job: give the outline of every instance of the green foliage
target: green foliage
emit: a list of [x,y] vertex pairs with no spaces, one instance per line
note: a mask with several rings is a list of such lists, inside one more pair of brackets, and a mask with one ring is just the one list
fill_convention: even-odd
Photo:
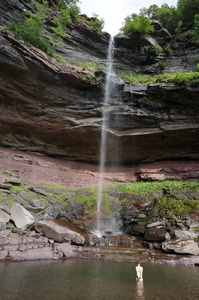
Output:
[[65,27],[66,25],[71,23],[70,13],[70,9],[63,9],[58,13],[60,13],[60,17],[58,19],[61,24],[61,25]]
[[199,73],[197,72],[189,72],[185,73],[181,72],[177,72],[179,73],[169,74],[162,74],[157,76],[151,77],[152,76],[142,75],[134,76],[130,74],[127,74],[121,73],[117,75],[127,80],[133,85],[137,85],[158,84],[167,84],[167,83],[179,85],[198,85],[199,83]]
[[17,23],[13,18],[9,27],[9,30],[13,32],[18,38],[22,39],[30,45],[32,45],[39,48],[45,52],[48,53],[52,50],[52,48],[49,42],[43,38],[42,37],[42,27],[41,23],[36,20],[32,17],[28,18],[29,17],[25,17],[23,21],[23,23]]
[[165,28],[171,33],[175,33],[177,27],[179,31],[179,27],[181,23],[179,19],[179,15],[177,9],[173,6],[169,7],[165,2],[161,7],[159,7],[156,5],[151,5],[148,9],[146,8],[141,9],[139,14],[147,17],[151,19],[155,19],[160,21]]
[[84,71],[87,67],[94,69],[97,69],[97,65],[96,65],[92,62],[88,62],[81,60],[83,61],[77,61],[75,64],[78,66],[83,68]]
[[195,14],[194,23],[193,29],[191,33],[193,41],[199,41],[199,14],[197,14],[196,16]]
[[53,54],[52,56],[58,61],[59,61],[62,67],[63,62],[65,64],[67,64],[67,61],[65,60],[61,57],[59,55]]
[[93,28],[99,33],[101,33],[104,26],[104,20],[102,19],[98,19],[98,15],[97,14],[93,14],[93,18],[92,16],[90,23],[89,21],[88,25]]
[[197,72],[199,72],[199,64],[197,64],[196,69]]
[[19,193],[24,190],[24,186],[22,185],[18,186],[12,186],[11,193]]
[[154,28],[152,24],[151,26],[151,22],[150,19],[147,18],[141,15],[142,16],[138,16],[137,14],[133,14],[131,15],[126,17],[125,20],[124,26],[121,29],[121,30],[125,35],[129,35],[130,36],[134,34],[144,35],[149,34],[149,33],[154,31]]
[[[55,205],[56,203],[56,202],[66,207],[68,205],[67,198],[68,198],[67,194],[59,194],[49,193],[48,195],[48,199],[41,196],[39,197],[37,197],[40,201],[41,202],[48,204],[49,201],[49,199],[52,204],[52,201]],[[43,201],[42,202],[42,197],[45,200]]]
[[166,67],[166,63],[164,61],[160,61],[159,63],[159,67],[160,71],[163,71]]
[[52,185],[43,184],[44,187],[53,188],[51,189],[59,190],[63,190],[68,191],[68,188],[64,186],[57,184],[50,184]]
[[72,4],[74,5],[71,5],[69,9],[70,9],[70,12],[71,16],[76,18],[77,20],[77,18],[80,13],[80,9],[76,4]]
[[180,22],[176,8],[172,6],[170,8],[167,4],[163,4],[159,10],[158,17],[158,18],[161,22],[164,27],[171,33],[175,33],[175,32],[177,29],[177,27],[179,32],[180,24],[181,26],[182,22]]
[[95,188],[90,188],[88,192],[83,192],[83,189],[81,189],[81,194],[79,194],[80,189],[77,189],[76,192],[75,200],[79,203],[83,204],[85,209],[85,211],[89,211],[93,212],[96,211],[97,205],[97,189]]
[[[186,27],[194,22],[194,18],[197,13],[199,13],[199,0],[178,0],[177,7],[171,6],[169,8],[168,4],[164,3],[161,7],[157,7],[159,6],[155,4],[149,6],[149,8],[145,8],[145,7],[140,10],[140,14],[136,17],[138,18],[145,17],[148,19],[152,19],[159,20],[166,29],[172,34],[181,31],[181,27]],[[128,23],[125,29],[126,32],[129,32],[131,28],[129,22],[132,21],[128,15],[125,19],[126,23]],[[129,33],[124,33],[127,34]]]
[[[80,203],[83,204],[86,212],[96,212],[97,208],[98,189],[93,187],[89,189],[81,189],[81,190],[82,194],[79,194],[80,190],[80,189],[77,189],[76,191],[77,193],[75,197],[75,200]],[[115,201],[116,200],[114,196],[113,198],[109,193],[104,193],[102,197],[101,208],[102,211],[104,216],[106,216],[112,213],[112,210],[113,204]],[[92,216],[94,215],[90,214],[88,215]]]
[[163,48],[160,46],[144,45],[146,46],[142,46],[140,49],[140,53],[143,54],[147,54],[145,53],[149,54],[152,54],[159,55],[159,54],[164,52]]
[[71,14],[74,18],[80,11],[76,4],[78,1],[74,0],[62,1],[54,1],[41,0],[43,1],[38,1],[30,2],[35,9],[35,13],[33,14],[29,12],[25,15],[22,13],[16,12],[16,17],[11,20],[11,24],[9,28],[17,37],[22,39],[29,45],[33,45],[48,53],[52,55],[54,51],[54,45],[50,46],[55,42],[48,36],[44,38],[43,35],[43,30],[45,26],[46,19],[50,18],[53,10],[50,10],[49,5],[50,4],[59,9],[56,14],[58,17],[53,20],[54,26],[50,27],[51,31],[54,33],[55,39],[61,41],[66,35],[64,27],[71,22]]
[[56,36],[59,41],[62,41],[63,39],[66,35],[66,34],[59,20],[57,19],[53,21],[53,22],[55,26],[56,27],[49,27],[53,32],[55,36]]
[[[167,191],[160,200],[159,205],[159,211],[166,210],[174,214],[182,213],[183,214],[190,213],[199,209],[199,199],[192,200],[190,195],[194,192],[197,192],[199,188],[199,183],[190,182],[172,181],[168,180],[163,182],[141,182],[121,184],[117,183],[105,186],[104,187],[104,192],[102,202],[102,211],[105,216],[111,213],[113,208],[113,204],[119,202],[119,198],[121,199],[119,204],[124,205],[128,202],[130,203],[134,201],[133,199],[127,199],[126,194],[140,196],[140,200],[141,202],[144,196],[144,201],[150,200],[156,197],[157,193],[161,194],[163,193],[163,189]],[[97,194],[97,188],[93,188],[87,189],[79,189],[75,190],[76,194],[74,198],[76,201],[83,204],[87,213],[89,217],[93,217],[96,210]],[[135,201],[139,201],[137,196]],[[122,195],[117,197],[117,194]],[[114,198],[112,195],[113,192]]]
[[51,4],[53,3],[54,5],[52,6],[55,6],[60,9],[64,9],[68,7],[70,7],[75,5],[80,1],[78,0],[48,0],[49,4],[53,5]]
[[61,9],[59,13],[59,17],[57,19],[53,20],[55,27],[50,27],[50,28],[59,41],[62,41],[63,39],[66,35],[65,29],[64,28],[66,25],[71,23],[70,12],[71,11],[67,8],[65,9]]
[[196,15],[199,11],[199,0],[178,0],[177,9],[178,12],[182,22],[183,22],[183,25],[186,26],[190,24],[194,21],[195,13]]
[[172,198],[166,197],[162,198],[159,203],[159,208],[161,209],[168,210],[168,211],[178,215],[179,214],[187,214],[192,212],[198,210],[199,206],[199,202],[194,200],[193,201],[189,201],[177,200]]
[[17,37],[24,40],[27,44],[32,45],[39,48],[45,52],[47,53],[51,53],[52,52],[52,48],[49,41],[42,37],[42,29],[45,21],[49,16],[48,2],[45,0],[43,0],[42,4],[37,2],[35,3],[35,7],[37,11],[34,15],[30,13],[26,15],[23,14],[18,12],[15,13],[15,18],[11,19],[11,23],[8,29],[13,32],[16,36]]

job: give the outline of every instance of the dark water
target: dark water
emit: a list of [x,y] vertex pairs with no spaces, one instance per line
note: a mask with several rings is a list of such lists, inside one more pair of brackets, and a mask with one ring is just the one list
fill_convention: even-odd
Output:
[[115,300],[120,299],[124,300],[137,299],[165,299],[169,300],[188,299],[192,300],[199,299],[199,267],[190,267],[143,264],[144,270],[144,284],[135,282],[135,263],[108,262],[78,261],[64,260],[66,261],[52,261],[9,263],[0,263],[0,300],[7,300],[76,300]]

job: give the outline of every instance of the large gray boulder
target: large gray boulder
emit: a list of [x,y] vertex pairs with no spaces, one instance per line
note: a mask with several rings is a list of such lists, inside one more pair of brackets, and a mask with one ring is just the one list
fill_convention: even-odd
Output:
[[73,223],[71,227],[71,222],[66,221],[62,220],[44,220],[42,221],[38,221],[38,222],[34,224],[35,229],[42,234],[51,239],[58,242],[72,242],[78,244],[84,244],[85,242],[84,232],[76,226]]
[[198,243],[191,239],[181,240],[183,239],[171,239],[173,240],[166,241],[162,243],[162,249],[166,252],[174,252],[180,254],[186,254],[197,255],[199,254],[199,250]]
[[15,222],[16,227],[22,230],[26,230],[29,227],[34,223],[34,216],[23,207],[20,204],[16,203],[12,206],[11,210],[11,214],[10,219]]
[[9,222],[10,218],[9,214],[7,214],[4,210],[0,209],[0,222],[5,222],[5,223]]
[[181,239],[194,239],[198,238],[198,235],[196,233],[188,231],[189,230],[174,230],[174,234],[176,238]]

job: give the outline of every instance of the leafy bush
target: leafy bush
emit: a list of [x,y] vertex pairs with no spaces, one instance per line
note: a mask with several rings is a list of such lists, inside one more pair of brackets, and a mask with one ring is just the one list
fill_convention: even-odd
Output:
[[174,214],[187,214],[193,212],[193,211],[198,209],[199,206],[198,201],[186,201],[178,200],[170,198],[162,198],[159,203],[159,207],[162,209],[167,210],[173,213]]
[[43,38],[42,37],[42,25],[36,20],[31,17],[30,18],[26,17],[25,16],[23,23],[24,24],[17,23],[13,18],[9,27],[9,30],[13,32],[18,38],[22,39],[29,44],[39,48],[44,51],[44,52],[49,53],[53,50],[49,42]]
[[24,40],[27,44],[32,45],[39,48],[45,52],[49,54],[53,52],[53,49],[49,41],[42,37],[42,31],[44,24],[45,21],[49,16],[48,0],[43,0],[41,4],[38,2],[34,3],[36,11],[36,14],[28,13],[24,16],[24,14],[19,12],[15,12],[15,16],[12,20],[11,18],[11,23],[8,27],[9,30],[13,32],[16,36],[17,37]]
[[90,23],[89,21],[88,25],[93,28],[99,33],[101,33],[104,26],[104,20],[102,19],[98,19],[98,15],[97,14],[93,14],[93,18],[92,16]]
[[199,14],[197,14],[196,16],[195,14],[193,29],[191,33],[193,41],[199,41]]
[[51,55],[58,61],[60,62],[60,66],[62,66],[63,62],[65,64],[67,64],[67,61],[62,58],[61,56],[55,54]]
[[184,26],[186,26],[190,24],[194,21],[195,14],[199,13],[198,12],[199,4],[199,0],[178,0],[177,9],[178,13],[180,18],[183,23]]
[[92,62],[88,62],[81,60],[83,61],[77,61],[75,64],[78,66],[83,68],[84,70],[88,67],[95,69],[97,69],[97,65],[96,65]]
[[59,41],[62,41],[63,39],[66,35],[66,34],[59,20],[57,19],[53,21],[53,22],[55,26],[56,27],[49,27],[53,32],[55,36],[56,36]]
[[80,9],[77,5],[73,4],[74,5],[71,5],[69,9],[70,9],[70,12],[71,16],[75,17],[76,18],[80,13]]
[[64,9],[70,6],[75,5],[80,1],[78,0],[48,0],[49,5],[55,7],[55,8]]
[[154,28],[152,24],[151,23],[150,19],[147,18],[143,16],[138,16],[137,14],[133,14],[131,15],[126,17],[125,19],[125,23],[121,30],[125,35],[129,35],[130,36],[134,34],[138,34],[143,35],[149,34],[149,33],[154,31]]
[[185,85],[189,84],[191,85],[195,85],[199,84],[199,73],[197,72],[188,72],[186,73],[180,72],[172,74],[167,74],[167,73],[152,77],[151,76],[143,75],[134,76],[131,74],[126,74],[122,73],[118,74],[118,76],[129,81],[132,85],[138,85],[143,84],[141,85],[154,84],[165,84],[170,83],[180,85]]
[[[145,17],[149,19],[152,19],[159,20],[166,29],[172,34],[181,31],[181,28],[189,25],[193,23],[194,21],[195,14],[199,13],[198,12],[199,4],[199,0],[178,0],[177,7],[171,6],[169,8],[168,4],[164,3],[161,7],[157,7],[159,6],[155,4],[149,6],[149,8],[142,8],[138,17]],[[127,16],[125,20],[129,21]]]

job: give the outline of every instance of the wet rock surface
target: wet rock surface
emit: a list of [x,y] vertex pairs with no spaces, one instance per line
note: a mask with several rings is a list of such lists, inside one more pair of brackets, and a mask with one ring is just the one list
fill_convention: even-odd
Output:
[[[193,265],[198,262],[198,230],[199,224],[198,211],[187,214],[172,214],[161,208],[159,204],[165,196],[170,197],[171,195],[169,190],[151,194],[118,194],[110,189],[110,196],[116,199],[111,205],[111,210],[104,220],[104,236],[100,238],[90,232],[96,222],[95,214],[91,214],[82,204],[77,202],[75,197],[87,195],[85,190],[78,190],[78,195],[71,189],[60,188],[59,186],[42,184],[44,177],[40,178],[41,182],[37,184],[21,178],[19,173],[14,165],[11,169],[1,173],[1,182],[4,187],[0,192],[0,221],[0,260],[27,260],[44,259],[73,258],[127,261],[134,261],[141,258],[143,262],[158,263],[181,264]],[[25,214],[34,214],[34,219],[22,226],[15,223],[12,212],[16,205]],[[199,193],[190,189],[174,195],[179,200],[189,197],[191,201],[198,202]],[[118,231],[116,236],[111,227],[111,219],[113,222],[113,215],[117,220]],[[34,168],[34,155],[22,158],[21,154],[20,159],[20,167],[23,160],[32,161],[31,168]],[[20,197],[16,191],[16,183],[14,179],[17,173],[18,183],[17,189],[21,188]],[[45,160],[45,165],[49,172],[50,161]],[[74,174],[80,172],[80,164],[78,170],[73,170]],[[42,169],[43,163],[40,157],[40,166]],[[10,206],[10,199],[16,202]],[[17,203],[19,197],[22,204]],[[5,194],[7,190],[11,194]]]

